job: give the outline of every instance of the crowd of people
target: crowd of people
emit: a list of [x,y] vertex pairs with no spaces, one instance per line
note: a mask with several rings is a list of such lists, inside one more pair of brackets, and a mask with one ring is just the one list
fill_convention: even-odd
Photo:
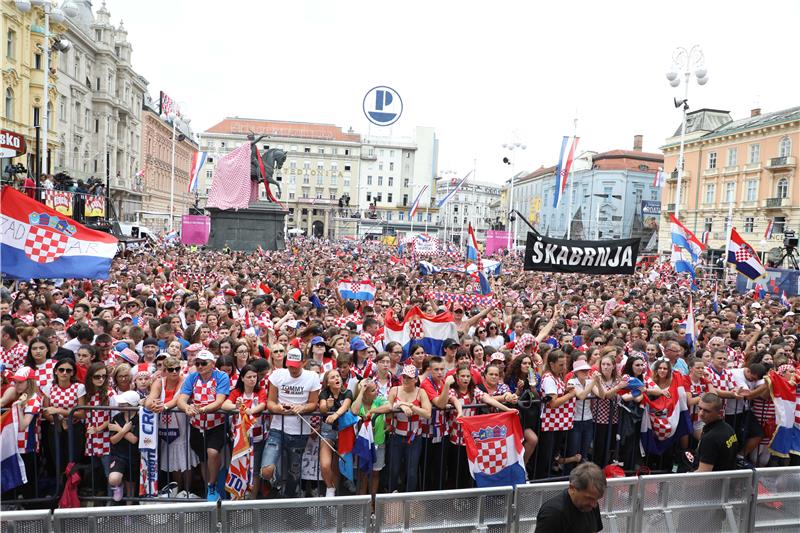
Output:
[[[501,254],[502,274],[491,278],[492,297],[472,298],[476,283],[469,275],[449,272],[421,276],[408,256],[398,261],[394,249],[377,243],[337,242],[296,238],[281,252],[221,252],[169,245],[155,253],[130,251],[114,260],[108,280],[39,280],[4,282],[0,299],[2,382],[1,408],[13,410],[19,431],[18,447],[30,482],[2,495],[3,503],[52,496],[68,463],[87,464],[80,495],[119,501],[137,496],[140,473],[138,405],[158,413],[160,485],[174,482],[184,497],[224,498],[237,417],[251,419],[248,498],[428,490],[473,487],[459,417],[514,409],[520,417],[528,479],[539,480],[568,476],[577,465],[590,461],[612,473],[668,472],[800,464],[800,458],[769,447],[777,422],[769,384],[775,372],[797,387],[800,300],[756,299],[717,279],[699,280],[695,289],[667,264],[656,264],[627,277],[523,272],[521,257]],[[382,325],[389,314],[399,322],[414,305],[430,316],[449,312],[459,336],[444,340],[442,353],[426,353],[423,344],[389,342]],[[339,424],[350,413],[371,424],[376,452],[367,468],[357,463],[352,481],[340,471]],[[376,289],[374,300],[342,300],[336,285],[343,280],[371,280]],[[681,433],[661,402],[685,394],[689,428]],[[691,345],[684,332],[691,295],[697,334]]]

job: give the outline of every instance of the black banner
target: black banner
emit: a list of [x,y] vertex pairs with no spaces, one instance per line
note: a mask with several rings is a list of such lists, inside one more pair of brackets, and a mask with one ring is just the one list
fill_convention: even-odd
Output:
[[554,239],[532,232],[528,232],[524,261],[524,270],[529,271],[598,274],[634,274],[640,240],[636,239],[589,241]]

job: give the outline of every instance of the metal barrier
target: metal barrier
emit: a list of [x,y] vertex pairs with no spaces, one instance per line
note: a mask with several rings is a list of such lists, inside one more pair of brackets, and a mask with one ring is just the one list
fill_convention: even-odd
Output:
[[512,487],[469,489],[429,492],[382,494],[375,496],[375,517],[374,532],[419,532],[448,531],[448,533],[467,532],[498,533],[507,531],[512,521],[514,491]]
[[[599,504],[605,532],[620,533],[624,532],[633,533],[638,505],[638,491],[639,479],[634,477],[608,479],[608,486],[604,497]],[[523,485],[518,486],[515,492],[515,532],[520,533],[533,532],[536,528],[536,521],[537,515],[543,503],[558,495],[568,487],[568,481],[553,483],[542,483]]]
[[635,531],[664,531],[668,533],[697,531],[708,532],[746,532],[749,520],[750,504],[753,493],[753,471],[749,470],[685,474],[673,474],[653,476],[641,476],[639,483],[639,511]]
[[222,501],[220,518],[223,533],[244,533],[256,531],[266,531],[303,532],[308,531],[338,533],[345,532],[363,533],[371,529],[372,500],[370,496],[351,496],[349,497],[269,500],[253,501]]
[[179,533],[210,533],[219,531],[217,504],[213,502],[198,502],[190,504],[173,503],[150,505],[110,507],[87,507],[72,509],[56,509],[53,513],[53,530],[59,533],[117,533],[121,531],[128,533],[152,533],[156,529]]
[[3,512],[0,522],[0,531],[3,533],[48,533],[51,529],[51,512],[48,510],[32,510],[28,511],[21,511]]
[[772,532],[790,531],[795,532],[800,528],[800,468],[794,467],[756,469],[754,480],[754,496],[751,502],[750,521],[749,531],[759,531],[768,530]]

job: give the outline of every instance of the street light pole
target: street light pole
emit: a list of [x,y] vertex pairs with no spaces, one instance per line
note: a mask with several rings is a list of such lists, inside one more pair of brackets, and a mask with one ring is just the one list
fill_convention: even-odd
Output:
[[173,232],[174,216],[174,199],[175,177],[175,164],[176,142],[176,126],[177,118],[173,114],[172,119],[172,143],[171,166],[170,198],[170,209],[169,232]]
[[525,150],[527,146],[519,142],[512,142],[501,145],[512,153],[512,159],[504,158],[503,162],[511,166],[512,172],[509,195],[509,202],[507,218],[508,222],[508,230],[507,249],[509,252],[513,251],[512,244],[512,234],[513,236],[513,245],[516,246],[516,217],[514,217],[513,226],[512,225],[512,214],[514,210],[513,199],[514,195],[515,167],[516,159],[513,155],[513,151],[518,148],[521,150]]
[[687,50],[682,47],[677,47],[673,53],[671,70],[666,75],[671,87],[678,87],[681,82],[679,74],[684,76],[684,97],[682,101],[675,100],[675,107],[682,106],[682,120],[679,153],[677,168],[677,183],[675,203],[675,217],[679,218],[681,198],[682,180],[685,166],[684,157],[687,112],[688,108],[688,89],[693,69],[699,86],[708,82],[708,77],[704,61],[704,55],[698,44]]

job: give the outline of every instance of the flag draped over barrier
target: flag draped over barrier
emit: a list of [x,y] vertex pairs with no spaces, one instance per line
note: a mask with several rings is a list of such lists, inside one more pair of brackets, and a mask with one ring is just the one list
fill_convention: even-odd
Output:
[[462,425],[470,471],[478,487],[493,487],[524,484],[526,477],[522,429],[518,412],[513,410],[505,412],[458,418],[456,422]]
[[254,422],[254,417],[246,413],[246,407],[243,402],[239,409],[239,415],[235,417],[232,428],[233,434],[233,446],[230,463],[225,482],[225,490],[233,500],[243,500],[251,490],[253,485],[253,448],[250,441],[250,430]]
[[27,483],[25,467],[21,455],[17,453],[18,424],[13,415],[18,412],[15,407],[3,413],[0,417],[2,429],[0,435],[0,481],[3,492],[8,491]]

